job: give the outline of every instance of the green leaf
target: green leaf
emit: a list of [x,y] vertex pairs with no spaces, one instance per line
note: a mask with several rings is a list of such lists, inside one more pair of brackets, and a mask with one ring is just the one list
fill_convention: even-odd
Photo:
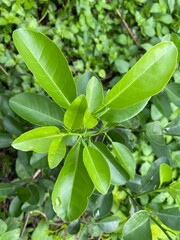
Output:
[[7,232],[6,232],[0,236],[0,240],[8,240],[12,239],[15,240],[19,240],[20,230],[21,229],[13,229],[15,230],[11,230]]
[[[180,38],[177,34],[173,33],[172,34],[168,34],[166,35],[162,38],[164,42],[165,41],[172,41],[176,46],[178,50],[178,63],[180,60]],[[175,0],[168,0],[172,2]]]
[[48,240],[52,240],[52,238],[50,235],[49,237],[47,232],[49,228],[48,223],[44,220],[42,219],[38,224],[34,231],[33,231],[31,240],[41,240],[39,239]]
[[74,100],[66,111],[64,117],[64,125],[69,129],[73,129],[75,130],[81,128],[83,125],[83,121],[85,112],[87,108],[87,103],[86,99],[84,95],[80,95]]
[[112,155],[110,151],[106,146],[106,145],[101,142],[95,142],[94,145],[101,153],[106,160],[106,161],[108,164],[110,170],[111,178],[111,183],[115,185],[122,185],[126,183],[129,179],[129,175],[128,174],[121,165],[119,161]]
[[6,223],[2,220],[0,218],[0,235],[1,235],[6,232],[6,231],[8,227]]
[[11,184],[9,183],[0,183],[0,197],[6,197],[13,192],[13,189]]
[[123,239],[126,240],[144,240],[144,239],[148,240],[152,240],[152,236],[150,226],[150,220],[148,214],[148,212],[144,210],[143,210],[136,212],[125,224],[123,230]]
[[13,141],[12,146],[17,149],[24,151],[33,151],[41,153],[48,152],[49,147],[51,143],[53,140],[61,137],[60,132],[60,131],[57,127],[51,126],[47,126],[49,127],[40,127],[29,131],[21,135],[16,139]]
[[162,131],[160,123],[156,121],[157,122],[151,122],[146,125],[146,134],[149,140],[159,145],[165,145],[165,140],[162,134]]
[[86,91],[86,95],[88,106],[88,108],[91,114],[93,112],[99,107],[101,107],[103,102],[104,96],[102,84],[100,82],[97,78],[93,76],[89,81],[87,85]]
[[169,118],[172,113],[172,111],[170,103],[167,95],[166,92],[162,92],[152,98],[154,104],[157,108],[162,114],[164,116],[167,118]]
[[163,183],[168,182],[172,180],[172,170],[170,166],[165,163],[164,163],[160,165],[159,176],[160,174],[160,185],[161,187]]
[[80,224],[79,220],[75,220],[72,222],[70,222],[67,229],[68,233],[73,235],[78,233],[80,229]]
[[10,216],[14,217],[18,217],[20,216],[22,212],[21,208],[23,203],[20,201],[18,197],[15,197],[11,202],[10,204],[9,211]]
[[119,123],[130,119],[135,116],[141,111],[142,111],[147,104],[149,100],[150,99],[147,99],[134,105],[130,107],[124,109],[118,110],[108,109],[108,111],[104,113],[100,118],[106,121],[112,123]]
[[[107,94],[105,98],[105,103],[109,108],[116,109],[121,109],[129,107],[146,99],[156,94],[162,90],[169,80],[173,73],[175,69],[177,61],[177,55],[178,55],[176,46],[171,42],[161,42],[155,46],[150,49],[128,72]],[[168,60],[171,59],[171,61]]]
[[180,83],[175,83],[174,82],[167,84],[167,85],[165,89],[171,101],[178,107],[180,107]]
[[111,217],[107,217],[103,219],[98,222],[99,226],[99,228],[103,230],[103,232],[107,233],[111,233],[115,232],[119,224],[120,220],[120,218],[116,216],[109,216]]
[[8,134],[4,133],[0,133],[0,148],[3,148],[10,147],[13,140],[13,138]]
[[90,129],[91,128],[95,127],[98,123],[97,119],[93,117],[93,115],[88,111],[90,110],[86,109],[84,116],[83,122],[86,128]]
[[131,152],[130,151],[126,146],[118,142],[112,142],[113,152],[114,150],[115,155],[118,159],[120,162],[122,166],[127,172],[129,174],[130,178],[134,178],[135,174],[135,170],[136,164]]
[[166,128],[167,129],[165,129],[168,134],[174,136],[180,136],[180,117],[178,117],[170,123]]
[[88,146],[85,146],[83,152],[83,158],[84,164],[92,181],[93,182],[95,187],[99,192],[103,194],[107,193],[108,189],[110,185],[110,172],[109,167],[105,159],[101,153],[96,149],[92,147]]
[[66,60],[64,56],[58,47],[47,37],[41,33],[31,30],[21,28],[13,31],[13,37],[14,43],[17,49],[21,55],[27,66],[37,79],[42,88],[52,97],[57,104],[64,108],[68,108],[71,102],[75,99],[76,95],[76,90],[74,81]]
[[5,130],[9,133],[13,135],[19,136],[23,131],[23,129],[20,123],[18,122],[14,119],[10,117],[3,117],[3,123]]
[[180,212],[178,208],[176,207],[172,207],[174,208],[164,209],[161,211],[157,213],[157,215],[163,224],[167,226],[167,227],[177,231],[180,231]]
[[54,187],[52,195],[52,199],[53,207],[58,216],[67,221],[72,221],[78,218],[85,210],[87,206],[88,201],[88,197],[92,194],[94,187],[90,178],[89,177],[85,167],[84,168],[82,153],[82,148],[78,142],[69,152],[65,161],[65,164],[61,170]]
[[15,112],[24,119],[34,124],[42,126],[46,126],[50,125],[61,126],[63,123],[64,111],[55,103],[51,101],[51,100],[44,96],[32,93],[20,93],[22,94],[18,94],[10,99],[10,105],[14,112]]
[[28,200],[29,200],[30,196],[31,196],[31,192],[29,191],[27,187],[20,187],[16,189],[18,197],[20,201],[24,202]]
[[53,140],[51,143],[51,144],[49,148],[48,155],[48,163],[50,168],[52,169],[56,167],[61,161],[64,157],[66,153],[66,147],[61,138],[60,138]]
[[80,75],[80,78],[79,76],[76,82],[77,92],[78,95],[84,94],[85,96],[86,92],[86,89],[88,82],[93,76],[96,77],[96,74],[92,72],[88,71],[90,72],[85,72],[84,74]]

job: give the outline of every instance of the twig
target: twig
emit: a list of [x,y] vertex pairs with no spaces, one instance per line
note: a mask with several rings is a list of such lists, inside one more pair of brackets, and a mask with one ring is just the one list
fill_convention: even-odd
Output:
[[34,179],[38,177],[41,172],[41,170],[39,168],[34,174],[32,179],[34,180]]
[[139,45],[139,44],[137,40],[135,35],[133,33],[125,20],[122,16],[121,12],[117,9],[116,8],[116,12],[118,16],[119,16],[125,27],[129,33],[134,42],[138,47]]
[[22,238],[26,229],[28,223],[29,217],[29,213],[27,213],[25,219],[25,221],[20,234],[20,238]]
[[9,75],[7,71],[1,66],[3,65],[0,65],[0,69],[2,70],[4,74],[8,76]]

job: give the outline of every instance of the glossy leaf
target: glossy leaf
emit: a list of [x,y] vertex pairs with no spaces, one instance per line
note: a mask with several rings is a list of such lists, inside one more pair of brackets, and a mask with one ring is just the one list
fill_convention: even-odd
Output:
[[95,77],[92,77],[89,81],[87,85],[86,91],[86,95],[88,106],[88,108],[91,114],[93,112],[99,107],[102,106],[103,101],[104,97],[103,89],[102,85],[99,80]]
[[66,60],[60,49],[58,48],[56,44],[47,37],[41,33],[31,30],[21,28],[13,31],[13,37],[14,43],[17,49],[21,55],[27,66],[37,79],[42,88],[52,97],[57,104],[64,108],[68,108],[71,102],[75,99],[76,95],[76,90],[74,81]]
[[64,125],[69,129],[73,129],[75,130],[81,128],[83,125],[83,121],[85,112],[87,108],[87,103],[86,99],[84,95],[80,95],[73,101],[65,113],[64,118]]
[[108,111],[104,113],[100,118],[108,122],[113,123],[118,123],[123,122],[129,119],[130,119],[135,116],[144,109],[144,108],[147,104],[149,100],[150,99],[148,99],[129,107],[124,109],[118,110],[108,109]]
[[115,232],[119,224],[120,220],[120,218],[116,216],[109,216],[111,217],[107,217],[103,219],[98,222],[99,228],[103,230],[103,232],[107,233],[111,233]]
[[124,145],[120,143],[116,142],[113,142],[112,145],[114,153],[117,158],[120,162],[122,166],[127,172],[129,174],[130,178],[134,178],[135,174],[135,168],[136,166],[135,161],[132,154],[128,148]]
[[172,179],[172,170],[170,166],[165,163],[164,163],[160,165],[159,176],[160,174],[160,185],[161,187],[163,183],[170,182]]
[[93,115],[88,111],[90,110],[86,109],[84,116],[83,122],[86,128],[90,129],[91,128],[95,127],[98,123],[97,119],[93,117]]
[[61,126],[63,123],[64,111],[55,103],[51,101],[51,100],[44,96],[32,93],[20,93],[22,94],[18,94],[10,99],[10,105],[14,112],[15,112],[24,119],[36,125],[43,126],[53,125],[57,126]]
[[[161,42],[155,46],[150,49],[128,72],[107,94],[105,98],[105,103],[109,108],[116,109],[121,109],[129,107],[146,99],[156,94],[162,90],[169,80],[173,73],[175,69],[177,61],[177,49],[172,42]],[[168,60],[171,59],[171,61]]]
[[167,226],[167,227],[177,231],[180,231],[180,212],[178,208],[177,207],[173,207],[175,208],[164,209],[157,214],[162,223]]
[[88,201],[88,197],[92,194],[94,187],[90,178],[89,177],[85,167],[84,168],[82,153],[82,148],[78,142],[69,152],[65,161],[65,164],[61,170],[56,182],[53,190],[52,197],[53,207],[58,216],[67,221],[72,221],[78,218],[85,210],[87,206]]
[[170,99],[176,106],[180,107],[180,83],[177,83],[173,82],[168,84],[167,85],[165,89]]
[[49,126],[47,127],[40,127],[29,131],[21,135],[16,139],[13,141],[12,146],[17,149],[24,151],[33,151],[41,153],[48,152],[49,147],[52,141],[57,138],[60,138],[60,131],[57,127]]
[[165,145],[165,140],[162,134],[162,129],[160,123],[156,121],[157,122],[151,122],[146,125],[146,134],[149,140],[159,145]]
[[93,183],[95,187],[99,192],[103,194],[107,193],[108,189],[110,185],[110,172],[109,167],[105,159],[101,153],[96,149],[92,147],[88,146],[85,146],[83,152],[83,158],[84,164]]
[[61,161],[64,157],[66,153],[66,147],[61,138],[56,138],[58,139],[53,140],[50,145],[48,153],[48,163],[50,168],[52,169],[56,167]]
[[169,124],[166,128],[167,129],[165,129],[168,134],[176,136],[180,136],[180,117],[177,117],[176,119]]
[[[163,37],[163,40],[166,41],[172,41],[176,46],[178,50],[178,63],[180,60],[180,39],[179,35],[178,35],[174,33],[170,34],[168,34]],[[170,5],[170,3],[173,5],[174,0],[168,0],[168,4]]]
[[126,183],[129,179],[129,175],[128,174],[121,165],[121,163],[114,157],[110,151],[106,146],[106,145],[101,142],[95,142],[94,145],[99,150],[106,160],[108,164],[110,170],[111,176],[111,183],[115,185],[122,185]]
[[148,240],[152,240],[152,236],[150,226],[150,220],[148,214],[148,212],[144,210],[143,210],[136,212],[125,224],[123,230],[123,239],[126,240],[144,240],[144,239]]
[[96,77],[96,74],[94,72],[88,71],[90,72],[85,72],[85,73],[79,76],[76,82],[77,92],[78,95],[84,94],[85,96],[86,92],[86,88],[89,81],[93,76]]

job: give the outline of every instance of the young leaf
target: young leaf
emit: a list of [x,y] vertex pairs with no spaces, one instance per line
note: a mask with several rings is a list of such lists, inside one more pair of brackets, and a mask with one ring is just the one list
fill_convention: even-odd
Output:
[[180,83],[175,83],[174,82],[167,84],[167,85],[165,89],[171,101],[178,107],[180,107]]
[[87,108],[87,103],[86,99],[84,95],[80,95],[73,101],[65,113],[64,118],[64,125],[69,129],[73,129],[75,130],[81,128],[83,125],[83,121],[85,112]]
[[159,174],[160,176],[160,185],[161,187],[163,183],[168,182],[172,180],[172,171],[171,167],[167,164],[166,163],[162,163],[160,166]]
[[122,185],[126,183],[129,179],[129,175],[128,174],[121,165],[119,161],[115,158],[114,157],[110,151],[106,146],[106,145],[101,142],[95,142],[94,145],[101,153],[106,160],[109,166],[110,171],[111,175],[111,183],[115,185]]
[[83,122],[86,128],[90,129],[91,128],[92,128],[96,126],[98,122],[96,118],[94,118],[92,114],[89,112],[88,107],[85,112]]
[[144,239],[148,240],[152,240],[152,236],[150,226],[150,220],[148,214],[148,212],[144,210],[142,210],[137,212],[125,223],[122,234],[124,240],[144,240]]
[[94,148],[89,146],[85,146],[83,152],[83,158],[84,164],[92,181],[93,182],[95,187],[99,192],[103,194],[107,193],[108,189],[110,185],[110,172],[109,167],[106,161],[103,156],[98,150]]
[[164,209],[157,214],[162,223],[167,226],[167,227],[177,231],[180,231],[180,212],[178,208],[176,207],[172,207],[174,208]]
[[32,151],[42,153],[48,152],[49,147],[51,143],[54,139],[59,138],[61,137],[60,132],[60,131],[57,127],[51,126],[47,126],[49,127],[40,127],[29,131],[21,135],[16,139],[13,141],[12,146],[17,149],[19,150],[26,151]]
[[180,117],[178,117],[170,123],[166,128],[167,129],[165,129],[168,134],[171,135],[176,136],[180,136]]
[[96,77],[92,77],[89,81],[87,85],[86,91],[86,95],[88,106],[88,110],[89,108],[90,113],[94,112],[97,108],[101,106],[103,102],[104,96],[102,84],[100,82]]
[[117,142],[113,142],[112,144],[113,150],[116,156],[120,162],[122,166],[127,172],[129,174],[130,178],[134,178],[135,174],[135,168],[136,166],[135,161],[133,157],[131,152],[130,151],[126,146],[122,144]]
[[50,168],[52,169],[56,167],[61,161],[64,157],[66,153],[66,145],[63,143],[62,138],[55,138],[51,143],[49,148],[48,155],[48,163]]
[[150,99],[147,99],[134,105],[130,107],[124,109],[118,110],[108,109],[108,111],[104,113],[100,118],[110,123],[119,123],[127,120],[130,119],[135,116],[144,109],[144,108],[147,104],[149,100]]
[[52,195],[52,199],[53,207],[58,216],[67,221],[72,221],[78,218],[85,210],[87,206],[88,201],[88,197],[92,194],[94,187],[90,178],[83,163],[82,148],[78,142],[69,152],[65,161],[65,164],[60,172],[54,187]]
[[13,31],[13,37],[14,43],[17,49],[21,55],[27,66],[37,79],[42,88],[52,97],[57,104],[64,108],[68,108],[71,102],[75,99],[76,95],[76,90],[74,81],[66,60],[64,56],[56,44],[47,37],[41,33],[31,30],[21,28]]
[[58,126],[62,126],[63,122],[64,112],[57,104],[51,101],[51,100],[44,96],[32,93],[20,93],[22,94],[18,94],[10,99],[10,106],[13,110],[15,112],[20,116],[26,120],[36,125],[43,126],[49,126],[47,125],[54,126],[52,125]]
[[[129,107],[146,99],[156,94],[162,90],[169,80],[173,73],[175,69],[177,61],[177,55],[178,55],[176,46],[171,42],[161,42],[149,50],[131,69],[107,94],[105,98],[105,103],[109,108],[116,109],[121,109]],[[171,61],[168,60],[171,59]]]

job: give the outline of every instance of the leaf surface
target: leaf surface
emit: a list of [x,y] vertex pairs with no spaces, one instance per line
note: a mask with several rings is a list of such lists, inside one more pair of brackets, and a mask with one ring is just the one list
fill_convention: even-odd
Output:
[[74,81],[66,60],[60,49],[58,48],[56,44],[43,34],[42,33],[31,30],[21,28],[13,31],[13,37],[14,43],[17,49],[21,55],[27,66],[34,75],[43,89],[52,97],[57,104],[66,109],[70,104],[76,97],[76,90]]
[[[150,97],[156,94],[162,90],[169,80],[172,75],[174,71],[176,66],[178,53],[175,45],[171,42],[161,42],[155,46],[150,49],[128,72],[107,94],[105,98],[105,103],[109,108],[116,109],[121,109],[129,107]],[[171,61],[168,60],[171,59]]]
[[60,131],[57,127],[51,126],[47,126],[49,127],[40,127],[29,131],[21,135],[16,139],[13,141],[12,145],[13,147],[22,151],[32,151],[42,153],[48,152],[49,147],[51,143],[55,138],[61,138]]
[[172,207],[174,208],[164,209],[157,214],[162,223],[166,225],[167,227],[177,231],[180,231],[180,212],[178,208],[176,207]]
[[14,112],[15,112],[24,119],[36,125],[43,126],[53,125],[58,126],[62,126],[63,122],[64,111],[55,103],[51,101],[51,100],[44,96],[32,93],[20,93],[22,94],[18,94],[10,99],[10,105]]
[[94,187],[90,178],[83,163],[82,148],[78,142],[69,152],[65,161],[65,164],[61,170],[54,187],[52,195],[52,199],[53,207],[58,216],[59,216],[64,220],[68,221],[72,221],[78,218],[85,210],[87,206],[88,201],[88,197],[92,194]]
[[110,185],[110,172],[109,167],[106,161],[103,156],[98,150],[94,148],[89,146],[85,146],[83,152],[83,158],[84,164],[91,179],[95,187],[99,192],[103,194],[107,193],[108,189]]

